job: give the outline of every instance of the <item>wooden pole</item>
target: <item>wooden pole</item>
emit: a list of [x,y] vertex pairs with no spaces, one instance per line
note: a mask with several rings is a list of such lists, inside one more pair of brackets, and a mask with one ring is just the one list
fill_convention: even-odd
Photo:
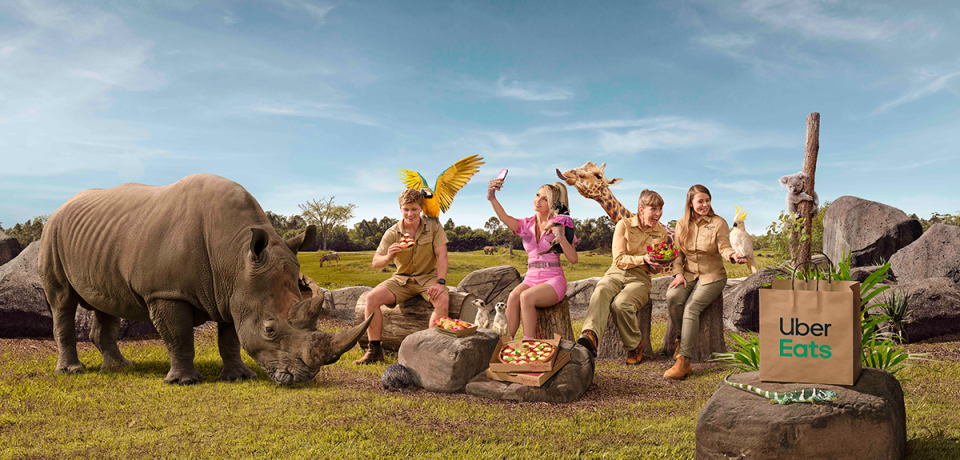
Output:
[[[802,170],[807,175],[804,190],[810,196],[815,189],[815,179],[816,165],[819,149],[820,114],[815,112],[808,115],[806,125],[806,133],[805,152]],[[804,219],[803,232],[806,236],[806,240],[800,241],[800,235],[794,233],[791,237],[791,251],[795,264],[810,260],[812,237],[812,215],[815,204],[811,201],[802,201],[797,208]]]

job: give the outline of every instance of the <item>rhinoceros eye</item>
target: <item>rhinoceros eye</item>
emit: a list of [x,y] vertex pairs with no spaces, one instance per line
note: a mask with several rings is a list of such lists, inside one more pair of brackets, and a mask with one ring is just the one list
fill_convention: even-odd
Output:
[[268,320],[264,322],[264,333],[267,338],[272,340],[276,338],[277,334],[276,323],[272,320]]

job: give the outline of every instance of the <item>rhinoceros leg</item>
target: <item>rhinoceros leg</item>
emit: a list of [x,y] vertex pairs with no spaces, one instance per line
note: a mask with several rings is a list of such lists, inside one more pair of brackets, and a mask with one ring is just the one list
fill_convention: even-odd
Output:
[[256,373],[243,363],[241,356],[241,347],[235,327],[232,323],[222,322],[218,324],[218,347],[223,363],[223,370],[219,376],[219,380],[230,381],[238,381],[256,378]]
[[54,336],[57,344],[59,357],[55,370],[71,374],[85,371],[86,367],[78,358],[76,343],[76,312],[80,299],[79,295],[69,286],[60,285],[55,288],[49,287],[45,290],[52,314]]
[[90,336],[91,340],[101,353],[103,359],[103,363],[100,369],[116,369],[133,365],[132,363],[123,356],[117,344],[117,338],[121,323],[120,318],[94,309],[94,318],[91,325]]
[[166,383],[189,384],[200,383],[203,379],[201,375],[196,369],[193,362],[195,355],[193,327],[194,319],[194,308],[186,302],[162,299],[148,301],[148,308],[151,320],[164,341],[171,363],[171,367],[164,381]]

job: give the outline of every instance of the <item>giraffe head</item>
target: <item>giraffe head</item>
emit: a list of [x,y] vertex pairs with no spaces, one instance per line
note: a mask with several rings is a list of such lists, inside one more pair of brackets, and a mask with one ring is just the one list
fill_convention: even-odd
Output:
[[621,182],[622,178],[616,178],[608,180],[604,175],[605,162],[598,167],[592,162],[588,161],[584,166],[566,171],[561,173],[558,168],[556,172],[559,178],[565,181],[567,185],[574,186],[583,197],[596,200],[600,199],[603,195],[604,190]]

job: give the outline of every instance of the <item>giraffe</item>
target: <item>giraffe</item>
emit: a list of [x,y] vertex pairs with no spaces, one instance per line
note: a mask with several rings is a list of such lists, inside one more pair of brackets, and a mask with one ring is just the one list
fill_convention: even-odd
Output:
[[[598,202],[614,224],[625,218],[633,217],[634,213],[628,210],[614,195],[608,188],[621,182],[622,178],[607,179],[604,174],[605,162],[598,167],[589,160],[584,166],[563,172],[556,169],[557,176],[568,185],[575,187],[581,196]],[[674,233],[674,228],[664,225],[668,232],[668,236],[672,241]]]

